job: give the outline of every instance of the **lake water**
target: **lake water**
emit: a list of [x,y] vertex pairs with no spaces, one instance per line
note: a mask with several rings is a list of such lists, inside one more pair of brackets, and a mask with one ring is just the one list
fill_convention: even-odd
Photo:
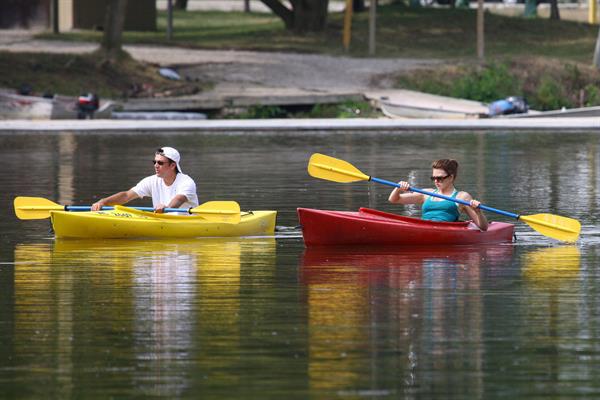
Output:
[[[600,290],[598,210],[600,203],[600,158],[597,134],[509,133],[358,133],[168,134],[65,134],[0,135],[4,172],[1,176],[3,221],[0,228],[0,397],[5,398],[263,398],[562,398],[600,396]],[[438,158],[455,157],[461,164],[457,185],[492,207],[526,215],[547,212],[579,219],[583,227],[580,242],[569,246],[541,236],[522,223],[517,223],[515,244],[441,248],[352,248],[304,249],[295,212],[296,207],[349,210],[364,206],[416,216],[419,209],[386,204],[390,188],[366,182],[343,184],[313,179],[306,174],[307,159],[316,151],[347,160],[369,175],[388,180],[409,179],[416,187],[429,188],[430,162]],[[64,204],[88,205],[103,196],[132,187],[141,178],[152,173],[153,150],[161,146],[173,146],[182,152],[182,170],[196,179],[200,201],[236,199],[244,210],[273,209],[279,211],[277,237],[227,239],[143,240],[54,240],[48,220],[20,221],[14,216],[12,202],[15,196],[39,196]],[[489,219],[508,221],[504,217],[488,214]]]

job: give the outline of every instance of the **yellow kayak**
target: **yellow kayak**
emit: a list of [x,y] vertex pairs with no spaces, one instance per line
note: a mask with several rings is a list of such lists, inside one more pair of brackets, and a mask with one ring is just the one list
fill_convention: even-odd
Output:
[[157,214],[116,205],[114,210],[109,211],[87,212],[50,211],[53,229],[57,238],[127,238],[150,237],[166,238],[173,237],[229,237],[274,235],[276,211],[264,211],[242,212],[241,221],[237,224],[208,221],[200,216],[175,215],[171,214]]

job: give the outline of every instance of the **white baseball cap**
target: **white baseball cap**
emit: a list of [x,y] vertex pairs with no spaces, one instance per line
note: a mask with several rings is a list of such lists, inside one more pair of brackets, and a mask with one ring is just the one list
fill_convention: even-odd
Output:
[[174,148],[170,147],[162,147],[157,150],[156,153],[163,156],[168,158],[176,163],[177,168],[178,172],[183,173],[179,163],[180,159],[180,155],[178,151]]

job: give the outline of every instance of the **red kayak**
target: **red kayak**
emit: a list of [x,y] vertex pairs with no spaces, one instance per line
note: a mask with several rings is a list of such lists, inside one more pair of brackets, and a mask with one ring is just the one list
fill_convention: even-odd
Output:
[[299,208],[297,210],[305,244],[307,247],[321,245],[467,245],[485,243],[511,242],[514,234],[514,224],[500,222],[490,222],[487,231],[480,231],[472,222],[437,222],[402,216],[366,208],[360,208],[358,212],[336,211]]

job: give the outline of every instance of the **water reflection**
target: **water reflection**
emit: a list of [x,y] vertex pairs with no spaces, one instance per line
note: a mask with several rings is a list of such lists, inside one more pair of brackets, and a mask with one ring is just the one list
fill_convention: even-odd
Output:
[[[460,277],[464,276],[477,276],[481,267],[485,265],[489,268],[502,266],[511,259],[514,247],[512,244],[494,244],[496,245],[423,247],[354,247],[338,246],[305,248],[302,260],[302,277],[309,285],[317,280],[327,283],[361,282],[361,285],[384,285],[396,288],[431,288],[444,287],[450,284],[460,287],[468,287],[474,283]],[[452,274],[451,283],[439,275]],[[450,269],[445,267],[455,267]]]
[[77,151],[77,141],[75,135],[72,133],[65,133],[58,138],[58,164],[57,178],[58,200],[59,204],[71,204],[75,198],[75,190],[74,185],[75,169],[74,156]]
[[[585,229],[577,247],[582,256],[555,256],[554,242],[532,231],[526,224],[516,224],[518,243],[504,247],[421,252],[412,248],[393,251],[350,249],[332,253],[305,252],[300,239],[278,239],[277,252],[273,241],[207,242],[158,242],[50,242],[48,220],[21,222],[12,213],[13,195],[39,196],[75,204],[90,204],[95,197],[117,192],[149,172],[148,158],[143,155],[166,143],[164,133],[138,135],[91,133],[0,135],[7,171],[0,180],[9,195],[0,198],[7,217],[3,220],[0,251],[0,385],[7,398],[25,398],[164,397],[251,398],[283,397],[320,398],[503,398],[592,396],[600,391],[600,269],[600,234],[597,227],[600,159],[597,134],[415,132],[310,134],[286,133],[205,134],[197,132],[168,134],[169,145],[184,150],[185,172],[196,178],[201,200],[234,199],[245,209],[277,209],[279,225],[297,226],[296,207],[354,210],[362,206],[406,214],[419,210],[389,205],[387,187],[361,183],[342,185],[310,178],[305,163],[316,151],[344,159],[381,178],[409,177],[415,184],[428,182],[430,161],[444,156],[461,160],[461,188],[485,200],[486,204],[526,215],[546,212],[580,219]],[[574,196],[573,187],[587,188]]]
[[523,264],[523,275],[526,282],[534,288],[543,290],[550,289],[556,289],[570,284],[579,278],[580,268],[581,263],[580,256],[580,250],[574,245],[547,248],[542,248],[525,254]]
[[[427,382],[433,382],[435,371],[454,369],[452,354],[457,351],[464,355],[463,369],[481,372],[483,351],[479,343],[483,336],[484,308],[482,291],[486,275],[510,263],[513,245],[494,245],[492,246],[425,248],[309,248],[305,250],[301,265],[301,280],[307,287],[307,300],[309,311],[308,329],[310,334],[309,369],[311,388],[316,391],[333,390],[343,394],[348,387],[354,387],[368,376],[384,372],[373,369],[383,361],[384,368],[394,368],[396,377],[401,377],[401,382],[369,383],[368,387],[363,387],[356,393],[393,393],[401,390],[403,394],[410,394]],[[482,393],[483,385],[480,374],[475,373],[453,389],[460,393]],[[366,364],[353,356],[356,346],[370,346],[369,353],[379,362]],[[450,350],[448,346],[448,337],[457,342]],[[322,379],[333,374],[336,378]]]
[[[589,340],[593,322],[589,321],[591,316],[583,300],[583,284],[580,276],[581,262],[579,249],[575,246],[563,246],[554,248],[543,248],[525,254],[522,271],[527,296],[516,312],[523,315],[528,324],[518,328],[523,340],[518,346],[538,354],[539,376],[556,382],[577,380],[584,376],[589,375],[590,371],[577,360],[586,360],[584,354],[597,353],[598,347],[595,340]],[[581,387],[577,390],[588,391]]]
[[[240,323],[240,293],[245,281],[274,274],[275,256],[275,240],[261,239],[232,240],[219,239],[166,241],[118,240],[110,241],[58,240],[54,243],[20,244],[15,247],[13,358],[18,359],[34,356],[27,364],[33,369],[37,364],[53,371],[62,382],[61,397],[70,395],[74,380],[90,380],[84,383],[93,387],[94,375],[110,379],[113,388],[121,383],[146,395],[179,395],[190,387],[190,363],[199,363],[208,371],[226,366],[231,360],[207,356],[225,349],[235,352],[241,341]],[[89,325],[73,325],[74,320],[94,322]],[[95,371],[95,365],[104,365]]]

